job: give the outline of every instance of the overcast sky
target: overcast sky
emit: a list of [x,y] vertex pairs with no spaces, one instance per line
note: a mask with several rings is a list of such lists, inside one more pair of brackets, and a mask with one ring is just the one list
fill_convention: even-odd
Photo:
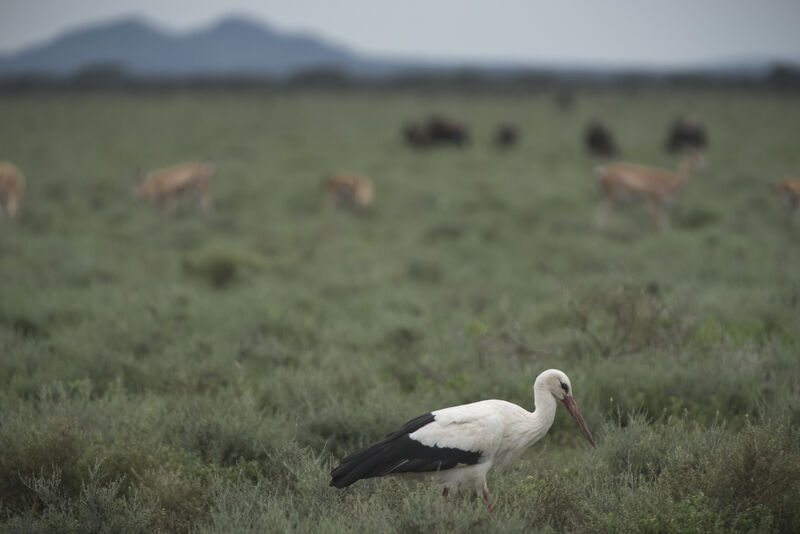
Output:
[[800,60],[800,0],[664,0],[659,2],[647,0],[485,0],[242,0],[226,2],[219,0],[0,0],[0,52],[7,53],[51,39],[64,31],[78,26],[104,22],[132,14],[143,16],[162,27],[179,33],[209,24],[228,13],[246,14],[282,30],[311,32],[362,53],[453,60],[509,60],[529,63],[570,61],[627,65],[653,65],[674,66],[718,60],[763,57]]

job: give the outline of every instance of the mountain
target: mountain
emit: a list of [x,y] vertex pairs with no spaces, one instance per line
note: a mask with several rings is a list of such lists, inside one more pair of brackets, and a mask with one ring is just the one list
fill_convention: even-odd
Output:
[[393,69],[392,63],[367,59],[345,48],[308,35],[284,33],[242,17],[229,17],[207,28],[181,35],[170,34],[139,18],[128,18],[102,25],[89,27],[69,32],[45,44],[29,48],[10,56],[0,57],[0,78],[26,74],[39,74],[62,77],[72,75],[88,65],[117,64],[132,74],[146,76],[167,76],[253,74],[283,77],[301,70],[318,67],[331,67],[362,75],[385,72]]
[[[208,27],[185,34],[170,33],[141,18],[129,17],[114,22],[72,30],[49,42],[28,48],[12,55],[0,56],[0,79],[32,74],[63,78],[71,76],[88,67],[118,67],[135,76],[182,77],[193,75],[212,76],[246,75],[285,78],[304,70],[319,68],[339,70],[355,76],[375,77],[409,72],[438,75],[477,71],[486,76],[502,76],[527,71],[549,72],[560,76],[592,79],[612,77],[624,73],[636,72],[648,76],[658,76],[678,72],[701,72],[715,76],[764,77],[770,70],[773,61],[757,57],[744,57],[679,68],[641,66],[637,68],[581,63],[562,64],[544,63],[535,65],[506,62],[459,64],[443,61],[402,60],[394,58],[372,58],[310,35],[282,32],[246,17],[228,17]],[[786,62],[796,67],[798,61]]]

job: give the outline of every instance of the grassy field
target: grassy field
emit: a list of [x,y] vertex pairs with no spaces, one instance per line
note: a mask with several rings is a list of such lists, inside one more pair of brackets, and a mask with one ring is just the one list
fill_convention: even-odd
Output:
[[[783,174],[800,172],[800,100],[795,96],[722,92],[578,94],[576,109],[562,114],[550,96],[467,96],[376,93],[310,94],[38,95],[0,98],[0,158],[14,161],[28,177],[18,221],[0,220],[0,527],[7,532],[682,532],[798,532],[800,523],[800,225],[779,208],[767,186]],[[496,515],[467,493],[445,503],[433,487],[370,479],[342,491],[328,487],[328,471],[343,455],[431,409],[488,398],[502,398],[532,409],[532,379],[550,366],[565,370],[599,446],[593,451],[561,408],[552,431],[508,471],[489,474]],[[667,232],[656,232],[643,205],[625,205],[600,229],[593,222],[601,198],[590,172],[596,162],[580,150],[582,127],[596,116],[613,126],[625,158],[668,167],[676,163],[661,150],[667,123],[684,111],[704,119],[711,139],[708,163],[678,196]],[[188,204],[167,215],[132,199],[129,177],[135,167],[154,168],[197,157],[217,165],[213,211],[203,216]],[[473,127],[471,148],[412,151],[399,142],[402,123],[435,111],[461,118]],[[364,214],[338,210],[322,203],[321,176],[340,169],[363,173],[376,183],[376,202]],[[501,119],[519,122],[523,136],[519,147],[501,152],[489,145],[492,130]]]

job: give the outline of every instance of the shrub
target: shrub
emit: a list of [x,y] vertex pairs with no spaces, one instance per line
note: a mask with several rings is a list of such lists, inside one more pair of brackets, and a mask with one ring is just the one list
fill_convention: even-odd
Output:
[[639,352],[646,348],[656,346],[675,346],[683,336],[684,325],[681,323],[680,316],[674,313],[659,296],[658,286],[652,283],[642,287],[635,285],[624,285],[609,291],[600,289],[572,295],[569,300],[572,316],[571,326],[581,334],[585,345],[590,346],[603,357],[619,356]]
[[120,493],[121,483],[120,479],[103,482],[99,474],[99,466],[95,465],[86,474],[82,481],[79,493],[74,496],[63,493],[61,471],[55,466],[48,474],[44,470],[37,476],[25,477],[24,483],[36,496],[40,503],[39,512],[27,511],[24,515],[14,516],[5,525],[6,531],[24,534],[59,532],[68,533],[127,534],[148,533],[154,531],[157,507],[155,501],[142,497],[135,493],[126,497]]
[[5,422],[0,428],[0,497],[3,507],[12,513],[20,513],[31,508],[38,508],[40,503],[36,500],[31,487],[25,481],[52,471],[57,471],[58,490],[68,498],[76,498],[81,490],[82,481],[88,468],[86,452],[89,447],[86,437],[80,433],[74,420],[64,419],[51,419],[41,426],[27,427],[24,420]]

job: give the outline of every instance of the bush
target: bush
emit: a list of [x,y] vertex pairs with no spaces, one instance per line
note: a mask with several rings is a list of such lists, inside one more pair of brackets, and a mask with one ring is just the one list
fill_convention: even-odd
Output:
[[17,514],[32,508],[37,510],[41,503],[37,501],[31,487],[25,481],[48,472],[57,471],[58,490],[68,498],[76,498],[80,493],[83,479],[89,466],[86,455],[89,444],[85,436],[80,433],[74,420],[64,419],[52,419],[32,428],[27,426],[25,420],[5,421],[0,427],[0,497],[4,510]]
[[75,497],[63,493],[61,473],[60,469],[54,468],[49,473],[43,472],[37,476],[26,477],[23,482],[36,496],[40,503],[36,508],[41,511],[35,514],[29,511],[23,515],[10,518],[4,527],[9,532],[24,534],[57,532],[70,533],[125,534],[150,533],[156,528],[156,516],[157,506],[154,500],[140,497],[137,493],[127,497],[121,494],[121,483],[120,479],[103,482],[99,474],[99,465],[94,465],[82,479],[80,491]]
[[[699,427],[675,418],[662,425],[649,425],[640,417],[630,417],[626,428],[607,425],[598,433],[598,450],[558,466],[528,467],[535,474],[524,477],[517,472],[509,487],[501,488],[501,502],[511,501],[512,509],[525,515],[530,524],[548,525],[560,531],[613,532],[796,532],[800,526],[800,513],[796,505],[800,496],[800,431],[781,420],[748,425],[740,434],[721,426]],[[504,474],[503,483],[510,477]]]
[[591,347],[603,357],[620,356],[641,351],[652,346],[674,346],[680,342],[685,327],[682,323],[680,315],[673,312],[660,297],[657,284],[651,283],[642,287],[635,285],[624,285],[612,290],[598,289],[571,295],[569,303],[572,313],[571,327],[582,334],[583,344]]

